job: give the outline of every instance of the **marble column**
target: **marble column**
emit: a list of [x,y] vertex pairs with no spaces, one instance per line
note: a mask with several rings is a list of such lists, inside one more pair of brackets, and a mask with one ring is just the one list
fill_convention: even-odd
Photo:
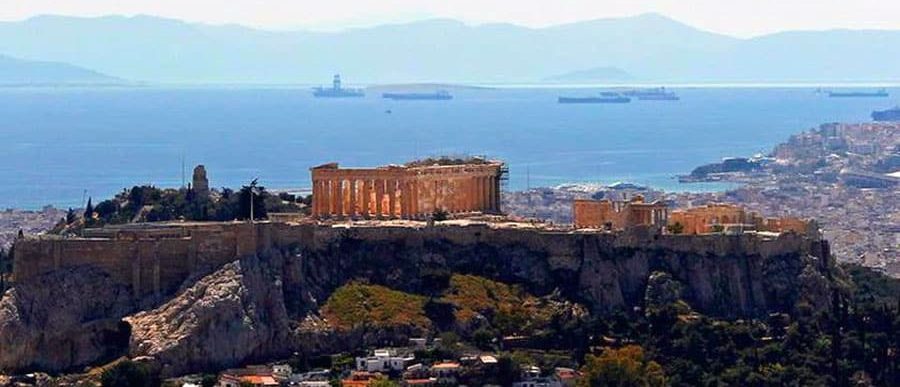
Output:
[[419,184],[418,180],[411,181],[411,193],[410,210],[412,217],[417,218],[419,217]]
[[386,180],[386,188],[388,192],[388,208],[385,214],[389,218],[394,218],[396,214],[397,196],[397,180],[391,178]]
[[313,178],[312,183],[312,195],[313,199],[312,204],[312,208],[311,210],[313,217],[317,217],[319,214],[318,207],[319,209],[321,197],[318,194],[319,182]]
[[319,188],[319,197],[318,195],[319,208],[318,208],[320,216],[327,215],[329,210],[328,209],[328,197],[330,196],[330,192],[328,190],[327,180],[320,179],[318,184]]
[[478,183],[477,185],[478,179],[477,177],[473,177],[466,180],[466,185],[470,188],[466,190],[466,211],[471,212],[478,210]]
[[480,196],[479,183],[479,178],[476,176],[470,180],[471,188],[471,202],[472,200],[471,208],[472,212],[480,210],[479,201]]
[[366,179],[362,181],[363,186],[362,187],[361,210],[361,215],[366,218],[370,217],[371,203],[371,187],[372,179]]
[[501,189],[499,176],[493,176],[494,184],[494,188],[495,196],[494,205],[494,210],[496,213],[500,213],[501,207]]
[[314,217],[318,217],[322,215],[323,211],[323,205],[325,202],[323,191],[322,181],[317,179],[313,181],[313,213]]
[[460,207],[460,199],[462,199],[462,189],[460,189],[459,182],[453,179],[447,179],[446,182],[447,186],[450,187],[450,212],[455,214],[455,213],[459,212]]
[[354,178],[349,178],[348,180],[347,189],[349,198],[348,199],[349,205],[347,209],[347,213],[348,217],[353,218],[357,215],[357,180]]
[[489,185],[489,189],[488,187],[489,197],[489,203],[488,207],[491,212],[495,212],[496,208],[496,188],[495,190],[496,185],[495,180],[497,179],[493,176],[488,177]]
[[409,211],[410,195],[409,182],[405,180],[401,180],[399,184],[400,186],[400,217],[404,219],[409,218]]
[[336,217],[343,217],[343,207],[342,209],[343,198],[342,179],[334,179],[331,181],[332,195],[332,209],[331,213]]
[[491,194],[489,191],[491,185],[489,180],[491,179],[486,176],[481,176],[481,199],[482,201],[481,206],[481,210],[486,213],[491,212]]
[[483,212],[488,213],[490,212],[490,183],[490,179],[487,175],[481,178],[482,190],[482,198],[483,202],[482,206]]
[[375,216],[379,218],[383,217],[383,203],[385,191],[385,183],[384,179],[377,179],[374,181],[375,185]]
[[434,178],[429,184],[433,193],[432,198],[433,205],[432,208],[432,212],[436,212],[444,209],[443,206],[442,195],[441,190],[440,181]]
[[485,185],[484,180],[484,176],[478,176],[478,209],[482,212],[486,212],[485,209],[487,206],[487,198],[485,198],[484,193]]

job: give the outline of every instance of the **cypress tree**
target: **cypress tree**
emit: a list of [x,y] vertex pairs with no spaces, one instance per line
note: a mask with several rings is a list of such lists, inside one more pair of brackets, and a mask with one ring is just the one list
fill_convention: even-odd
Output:
[[88,220],[93,218],[94,209],[92,203],[92,199],[93,198],[89,197],[84,213],[84,217],[87,221]]

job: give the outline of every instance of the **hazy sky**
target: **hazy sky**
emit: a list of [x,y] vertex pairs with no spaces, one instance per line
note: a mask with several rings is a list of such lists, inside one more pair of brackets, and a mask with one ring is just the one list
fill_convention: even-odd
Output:
[[657,12],[706,30],[744,37],[786,30],[844,28],[900,29],[900,0],[295,0],[0,0],[0,20],[18,20],[41,14],[95,16],[113,14],[147,14],[208,23],[235,23],[272,29],[304,28],[331,29],[441,17],[456,18],[470,23],[505,22],[536,27],[596,18],[629,16],[647,12]]

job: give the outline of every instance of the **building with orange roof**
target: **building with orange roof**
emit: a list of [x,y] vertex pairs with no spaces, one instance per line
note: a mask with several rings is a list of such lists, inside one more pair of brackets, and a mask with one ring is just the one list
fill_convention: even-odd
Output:
[[355,371],[347,378],[341,380],[341,385],[344,387],[365,387],[375,380],[384,376],[379,373],[375,373],[364,371]]
[[218,382],[218,387],[242,387],[246,386],[259,387],[269,387],[280,386],[280,383],[276,381],[274,377],[270,375],[253,374],[247,375],[239,375],[234,373],[230,373],[226,371],[226,372],[220,375]]
[[430,378],[426,378],[404,379],[400,385],[407,386],[421,386],[425,387],[429,386],[433,386],[437,384],[438,379],[433,377],[428,377]]

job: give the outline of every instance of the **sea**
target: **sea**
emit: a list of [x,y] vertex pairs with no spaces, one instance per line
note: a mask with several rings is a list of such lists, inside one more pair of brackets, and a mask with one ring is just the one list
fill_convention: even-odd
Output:
[[672,191],[723,190],[718,184],[680,184],[675,177],[701,165],[729,157],[766,153],[792,135],[828,122],[869,122],[872,110],[889,108],[900,102],[900,87],[889,88],[890,98],[830,98],[812,86],[679,85],[668,87],[682,98],[678,101],[633,101],[627,104],[557,104],[557,97],[593,95],[601,89],[595,86],[537,87],[526,85],[482,85],[452,89],[452,101],[391,101],[372,91],[364,98],[316,99],[307,86],[269,86],[15,87],[0,89],[0,208],[81,207],[89,196],[96,202],[135,185],[149,184],[161,187],[178,187],[189,181],[194,164],[205,164],[212,187],[237,187],[256,178],[268,189],[299,190],[309,187],[309,167],[329,162],[358,167],[398,164],[429,156],[482,156],[504,160],[510,169],[505,189],[514,190],[571,183],[602,184],[629,182]]

